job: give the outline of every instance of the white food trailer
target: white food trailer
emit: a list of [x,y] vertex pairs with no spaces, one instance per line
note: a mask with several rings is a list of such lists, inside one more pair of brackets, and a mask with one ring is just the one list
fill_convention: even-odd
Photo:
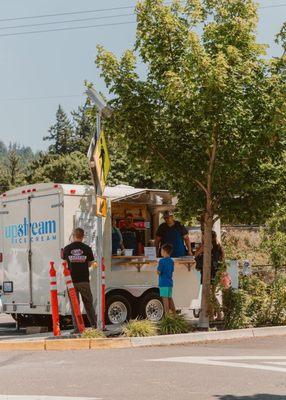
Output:
[[[90,186],[44,183],[17,188],[4,193],[0,199],[0,281],[3,312],[10,314],[21,323],[28,322],[41,323],[45,320],[50,321],[51,309],[50,305],[49,276],[50,261],[54,261],[57,270],[59,293],[59,307],[62,320],[71,314],[63,279],[61,253],[64,246],[69,243],[72,231],[76,227],[82,227],[86,233],[86,243],[90,245],[95,253],[97,236],[94,198],[94,189]],[[112,188],[107,186],[104,194],[108,200],[108,215],[103,221],[103,251],[106,267],[106,314],[107,322],[120,323],[131,317],[140,315],[154,321],[159,320],[164,313],[157,286],[156,261],[147,260],[144,254],[144,248],[154,238],[163,210],[175,208],[174,199],[168,191],[143,189],[137,189],[127,186],[121,185]],[[174,300],[178,309],[189,309],[192,301],[198,297],[199,285],[199,275],[194,268],[194,263],[191,257],[175,259],[175,273]],[[140,255],[130,256],[111,256],[111,212],[119,227],[128,213],[132,213],[140,242],[138,246]],[[93,294],[96,300],[96,270],[92,268],[90,275]]]

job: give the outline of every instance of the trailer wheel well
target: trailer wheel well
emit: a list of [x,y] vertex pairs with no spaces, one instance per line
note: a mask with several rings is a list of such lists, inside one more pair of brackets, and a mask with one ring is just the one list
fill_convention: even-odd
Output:
[[159,294],[159,290],[158,287],[154,287],[150,288],[143,293],[138,299],[139,301],[148,294],[151,293],[155,292],[155,293]]
[[137,301],[136,300],[136,299],[131,293],[126,290],[122,289],[115,289],[110,291],[109,290],[106,294],[106,297],[110,297],[112,295],[120,295],[125,297],[131,302]]

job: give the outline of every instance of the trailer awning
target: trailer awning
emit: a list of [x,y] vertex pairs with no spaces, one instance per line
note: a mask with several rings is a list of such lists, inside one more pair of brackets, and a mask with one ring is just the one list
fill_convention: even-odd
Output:
[[147,204],[151,206],[154,205],[176,205],[176,199],[169,192],[164,190],[148,189],[144,189],[116,198],[112,199],[112,203],[122,203]]

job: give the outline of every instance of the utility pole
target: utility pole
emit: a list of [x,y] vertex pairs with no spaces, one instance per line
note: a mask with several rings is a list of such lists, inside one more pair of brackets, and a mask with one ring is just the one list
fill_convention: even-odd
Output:
[[[101,125],[102,117],[105,112],[110,112],[107,104],[100,94],[93,89],[87,89],[86,93],[90,100],[95,104],[97,108],[96,129],[94,136],[90,145],[88,155],[90,162],[91,169],[95,190],[95,197],[103,195],[102,190],[100,182],[98,178],[98,173],[96,169],[93,156],[95,151],[96,145],[101,133]],[[102,216],[97,215],[97,234],[95,239],[96,241],[96,251],[98,267],[97,270],[97,302],[96,306],[97,312],[97,329],[103,329],[102,312],[102,273],[101,268],[103,253],[103,239],[102,220]]]

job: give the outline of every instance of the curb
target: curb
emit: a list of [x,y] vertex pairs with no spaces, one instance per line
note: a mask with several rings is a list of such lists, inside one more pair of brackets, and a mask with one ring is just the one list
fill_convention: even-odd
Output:
[[0,351],[14,351],[12,350],[19,351],[23,351],[21,350],[28,351],[34,351],[45,350],[45,340],[40,340],[36,341],[0,341]]
[[83,350],[110,349],[131,348],[172,345],[187,344],[204,343],[228,340],[237,339],[245,339],[266,337],[273,336],[281,336],[286,335],[286,326],[277,326],[279,327],[252,328],[236,330],[222,331],[202,332],[182,334],[172,335],[167,335],[148,337],[140,337],[126,338],[122,337],[116,338],[102,338],[96,339],[74,338],[66,338],[53,340],[53,338],[20,340],[0,341],[0,351],[23,351],[35,351],[44,350],[48,351]]
[[149,337],[143,338],[137,337],[131,338],[131,343],[132,347],[139,347],[158,346],[173,345],[184,344],[203,343],[221,341],[237,339],[248,339],[265,337],[274,336],[281,336],[286,335],[286,326],[276,326],[274,327],[251,328],[223,331],[202,332],[174,335],[169,335]]
[[104,339],[91,339],[90,342],[90,349],[100,349],[119,348],[128,348],[132,347],[130,338],[114,338],[106,339],[102,338]]
[[[173,345],[182,344],[187,344],[198,343],[211,342],[215,341],[236,339],[249,338],[254,338],[253,329],[240,329],[242,330],[219,331],[205,332],[191,333],[175,335],[169,335],[149,337],[143,338],[137,337],[131,338],[132,347],[155,346]],[[286,327],[284,333],[286,336]]]
[[32,339],[24,340],[18,339],[14,340],[0,341],[0,351],[33,351],[44,350],[48,351],[83,350],[110,349],[128,348],[132,347],[130,338],[111,338],[113,339],[105,338],[94,339],[76,338],[61,338],[54,340],[54,338],[48,338],[46,339]]
[[90,346],[90,339],[83,339],[79,338],[77,339],[67,339],[49,340],[45,340],[45,350],[89,350]]

